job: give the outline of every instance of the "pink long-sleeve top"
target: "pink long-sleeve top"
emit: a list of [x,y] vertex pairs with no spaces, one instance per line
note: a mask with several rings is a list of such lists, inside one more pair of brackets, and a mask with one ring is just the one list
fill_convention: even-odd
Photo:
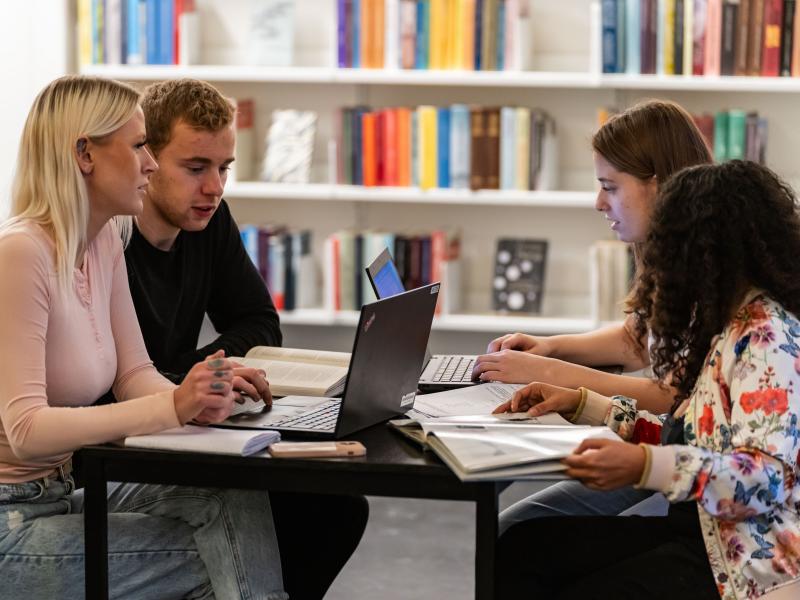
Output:
[[[61,293],[56,276],[52,238],[41,226],[25,222],[0,231],[0,482],[13,483],[29,481],[49,474],[70,458],[72,452],[84,445],[106,442],[132,435],[151,433],[179,425],[173,401],[174,385],[157,372],[147,354],[131,298],[121,242],[114,224],[107,224],[88,247],[82,267],[76,270],[67,294]],[[89,406],[112,386],[119,404]]]

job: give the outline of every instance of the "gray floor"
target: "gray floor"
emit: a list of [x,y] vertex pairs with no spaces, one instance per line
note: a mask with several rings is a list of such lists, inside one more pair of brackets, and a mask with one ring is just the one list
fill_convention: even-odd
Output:
[[[473,503],[442,501],[370,497],[370,520],[359,547],[326,595],[326,600],[361,600],[453,599],[472,598],[474,593],[473,563],[475,538],[474,507]],[[501,508],[541,488],[542,485],[515,483],[501,495]]]

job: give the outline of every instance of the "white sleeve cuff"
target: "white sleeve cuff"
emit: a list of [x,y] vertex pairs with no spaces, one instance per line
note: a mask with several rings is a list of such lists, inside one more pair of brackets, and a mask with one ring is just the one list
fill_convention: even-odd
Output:
[[675,454],[674,447],[670,445],[661,446],[646,444],[642,445],[649,454],[649,473],[646,473],[641,483],[636,487],[667,493],[672,485],[675,468]]
[[587,389],[587,395],[585,404],[581,413],[576,421],[577,424],[585,424],[598,426],[605,425],[605,421],[611,404],[611,399],[600,394]]

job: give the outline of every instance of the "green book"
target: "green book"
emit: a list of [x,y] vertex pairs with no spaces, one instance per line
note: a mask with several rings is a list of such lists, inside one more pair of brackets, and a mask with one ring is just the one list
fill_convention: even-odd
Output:
[[728,114],[727,151],[727,160],[736,159],[744,159],[746,155],[746,113],[742,110],[730,110]]
[[718,111],[714,117],[714,149],[713,147],[714,160],[719,163],[728,160],[728,126],[729,116],[727,111]]

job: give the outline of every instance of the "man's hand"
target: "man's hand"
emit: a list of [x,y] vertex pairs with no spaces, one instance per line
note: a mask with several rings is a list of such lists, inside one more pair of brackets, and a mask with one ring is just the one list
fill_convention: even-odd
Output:
[[506,383],[527,383],[548,378],[546,371],[552,363],[552,359],[515,350],[503,350],[490,354],[480,355],[476,359],[472,374],[473,380],[488,381],[496,381]]
[[646,451],[640,446],[627,442],[598,438],[585,440],[576,448],[574,452],[562,461],[568,468],[565,475],[578,480],[591,489],[604,490],[611,490],[638,483],[642,475],[645,464]]
[[266,374],[263,370],[244,366],[236,362],[232,361],[233,369],[233,378],[232,385],[236,401],[240,404],[244,402],[243,395],[246,395],[255,401],[263,400],[266,408],[272,407],[272,397],[268,382],[266,378]]

